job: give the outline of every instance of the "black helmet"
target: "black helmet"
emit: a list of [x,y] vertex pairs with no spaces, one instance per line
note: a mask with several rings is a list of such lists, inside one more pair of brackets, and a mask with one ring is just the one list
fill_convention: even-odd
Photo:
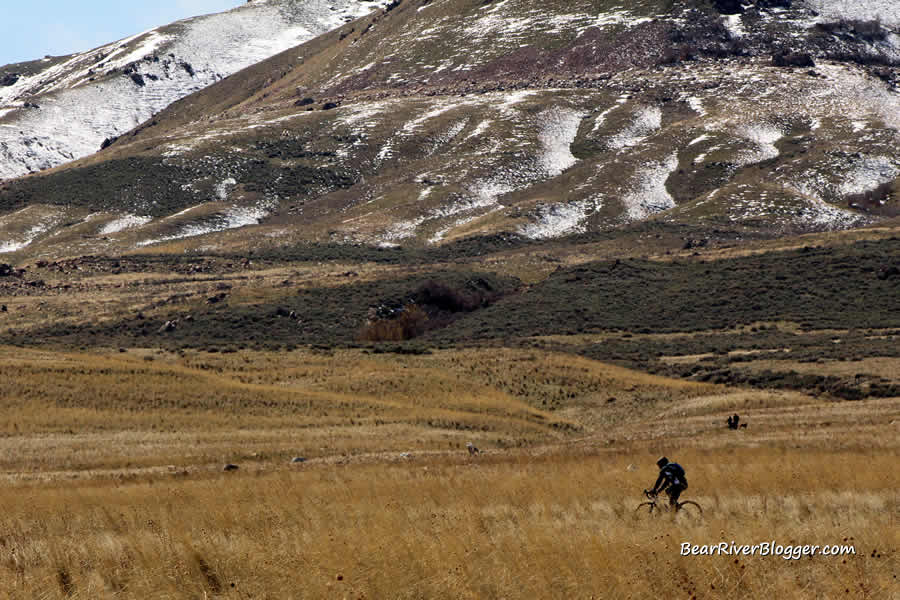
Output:
[[664,456],[663,456],[658,459],[656,463],[659,468],[662,468],[666,466],[669,462],[669,460]]

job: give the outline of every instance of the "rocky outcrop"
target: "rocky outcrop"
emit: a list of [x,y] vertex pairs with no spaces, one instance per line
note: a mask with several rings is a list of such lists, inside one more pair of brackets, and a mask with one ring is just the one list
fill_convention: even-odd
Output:
[[744,11],[741,0],[714,0],[713,4],[716,9],[722,14],[730,15],[743,13]]

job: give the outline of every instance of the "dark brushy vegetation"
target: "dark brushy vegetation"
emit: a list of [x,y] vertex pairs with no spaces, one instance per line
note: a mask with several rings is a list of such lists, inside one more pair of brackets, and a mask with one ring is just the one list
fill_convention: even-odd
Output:
[[372,308],[369,321],[361,332],[360,339],[368,341],[400,341],[412,339],[430,330],[448,326],[461,314],[469,313],[492,304],[513,290],[507,287],[498,288],[495,280],[479,277],[471,277],[461,286],[456,286],[435,280],[430,280],[422,285],[400,306],[395,303],[382,304]]
[[562,268],[531,289],[459,321],[452,329],[441,331],[441,339],[460,342],[465,340],[586,333],[622,329],[638,333],[684,332],[727,328],[757,322],[788,320],[799,323],[805,328],[900,327],[900,280],[896,277],[879,278],[879,273],[900,254],[900,238],[878,242],[865,242],[842,248],[812,248],[714,261],[684,260],[667,263],[633,259],[599,262],[566,269]]
[[317,166],[311,162],[299,160],[288,167],[271,161],[270,157],[278,157],[277,152],[288,152],[265,144],[244,155],[223,157],[221,161],[190,160],[180,161],[139,156],[108,161],[5,182],[0,187],[0,212],[13,211],[35,203],[82,207],[97,211],[119,212],[124,211],[157,217],[164,216],[215,197],[213,185],[230,174],[239,176],[247,192],[301,202],[311,194],[349,187],[356,181],[356,175],[342,168]]
[[475,308],[518,289],[520,281],[513,277],[463,271],[438,271],[387,279],[329,287],[301,288],[268,302],[236,303],[226,291],[209,296],[203,304],[180,308],[182,317],[190,310],[190,320],[181,318],[175,328],[162,327],[178,315],[155,319],[138,314],[125,321],[101,324],[58,325],[22,336],[3,334],[6,343],[34,344],[55,342],[70,346],[158,346],[171,349],[184,348],[205,348],[213,350],[232,350],[247,347],[262,349],[278,349],[303,344],[331,346],[352,344],[357,341],[360,330],[373,315],[380,318],[399,316],[403,306],[419,301],[435,316],[435,325],[445,321],[452,312],[447,306]]

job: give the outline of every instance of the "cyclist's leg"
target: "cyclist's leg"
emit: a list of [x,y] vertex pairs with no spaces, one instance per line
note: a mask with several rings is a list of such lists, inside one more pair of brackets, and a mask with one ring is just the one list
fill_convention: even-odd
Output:
[[670,485],[668,492],[670,500],[670,506],[675,507],[681,494],[684,489],[681,485]]

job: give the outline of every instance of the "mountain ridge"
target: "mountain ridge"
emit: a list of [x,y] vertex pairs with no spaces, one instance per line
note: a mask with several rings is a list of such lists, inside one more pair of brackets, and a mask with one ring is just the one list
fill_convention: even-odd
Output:
[[[446,0],[439,2],[398,2],[248,68],[176,103],[98,153],[43,176],[7,183],[0,192],[0,211],[63,205],[63,190],[83,180],[78,212],[79,247],[104,252],[224,248],[309,241],[373,244],[433,244],[468,236],[508,232],[537,239],[619,227],[646,219],[692,223],[700,230],[731,228],[737,237],[761,234],[776,236],[881,223],[898,215],[893,185],[900,171],[897,152],[896,31],[886,24],[823,20],[812,7],[759,1],[727,15],[705,2],[638,1],[625,10],[616,2],[535,3],[523,0],[486,3]],[[142,198],[136,176],[153,190],[152,199]],[[59,201],[48,183],[58,179]],[[118,230],[111,222],[135,224]]]
[[89,51],[0,67],[0,180],[56,166],[96,151],[120,134],[144,122],[173,101],[197,91],[233,73],[365,13],[378,5],[354,0],[318,0],[302,3],[290,0],[247,3],[229,11],[194,17],[151,29]]

